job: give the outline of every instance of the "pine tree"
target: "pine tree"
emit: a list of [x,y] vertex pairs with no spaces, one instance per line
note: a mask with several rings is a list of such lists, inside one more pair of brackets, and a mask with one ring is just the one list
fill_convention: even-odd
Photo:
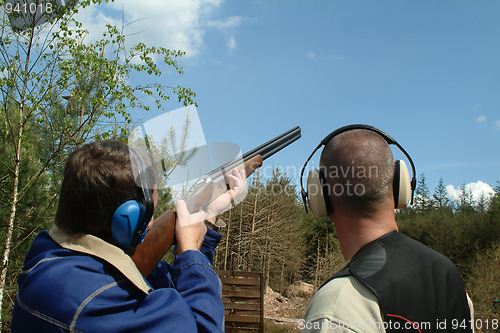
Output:
[[474,210],[474,201],[471,189],[467,189],[466,185],[464,183],[461,187],[459,196],[458,201],[457,207],[460,212],[466,213],[471,211]]
[[431,209],[433,205],[433,201],[430,197],[430,192],[428,188],[426,183],[426,179],[424,173],[422,173],[418,181],[417,186],[415,199],[415,209],[419,212],[427,212]]
[[443,183],[443,179],[444,178],[440,177],[438,184],[434,192],[433,197],[437,208],[442,208],[447,207],[450,205],[451,201],[448,196],[446,189],[446,188]]

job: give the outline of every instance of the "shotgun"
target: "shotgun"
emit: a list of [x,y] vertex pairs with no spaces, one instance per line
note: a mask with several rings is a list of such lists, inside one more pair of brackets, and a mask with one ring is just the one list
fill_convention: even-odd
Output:
[[[240,167],[243,161],[246,178],[262,165],[263,161],[289,145],[301,137],[301,128],[297,126],[253,149],[246,153],[240,158],[235,159],[211,171],[197,180],[187,193],[184,199],[190,211],[194,212],[206,206],[217,193],[214,189],[221,181],[225,181],[224,175],[233,168]],[[137,246],[131,257],[138,269],[144,277],[147,277],[163,257],[175,241],[174,232],[176,217],[175,211],[167,211],[154,221],[153,225],[149,229],[146,234],[143,242]]]

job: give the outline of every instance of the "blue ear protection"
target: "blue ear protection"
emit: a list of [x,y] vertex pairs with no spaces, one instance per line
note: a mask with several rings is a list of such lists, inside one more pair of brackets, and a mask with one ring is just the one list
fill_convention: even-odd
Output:
[[139,155],[130,147],[129,149],[131,164],[137,166],[139,187],[143,190],[144,204],[137,200],[129,200],[120,205],[114,212],[111,223],[112,235],[113,239],[121,248],[126,250],[136,246],[142,242],[147,231],[148,224],[152,217],[154,208],[154,203],[152,195],[152,191],[149,186],[147,170],[143,161]]
[[145,208],[143,204],[135,200],[129,200],[118,207],[112,218],[112,236],[119,246],[126,249],[131,246],[139,221],[142,221],[145,212]]

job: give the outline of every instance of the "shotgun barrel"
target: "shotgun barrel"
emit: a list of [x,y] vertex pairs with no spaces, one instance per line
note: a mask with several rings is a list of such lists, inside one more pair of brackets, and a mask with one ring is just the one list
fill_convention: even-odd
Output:
[[190,213],[194,213],[202,209],[216,197],[221,194],[227,189],[224,175],[229,171],[235,168],[244,168],[246,178],[256,169],[261,166],[263,161],[297,140],[301,137],[301,130],[299,126],[296,126],[233,160],[211,171],[197,180],[191,187],[183,198]]

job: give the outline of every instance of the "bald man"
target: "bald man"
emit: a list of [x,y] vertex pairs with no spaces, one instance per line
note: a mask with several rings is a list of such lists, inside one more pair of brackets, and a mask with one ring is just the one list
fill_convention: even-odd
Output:
[[431,332],[456,331],[471,332],[472,304],[465,291],[459,272],[449,259],[418,242],[399,233],[395,218],[395,203],[393,189],[395,163],[387,141],[379,134],[374,131],[363,129],[352,129],[334,136],[324,147],[320,161],[320,169],[325,179],[326,199],[330,209],[329,218],[334,222],[342,254],[346,262],[343,268],[322,285],[309,304],[305,319],[301,324],[303,332]]

